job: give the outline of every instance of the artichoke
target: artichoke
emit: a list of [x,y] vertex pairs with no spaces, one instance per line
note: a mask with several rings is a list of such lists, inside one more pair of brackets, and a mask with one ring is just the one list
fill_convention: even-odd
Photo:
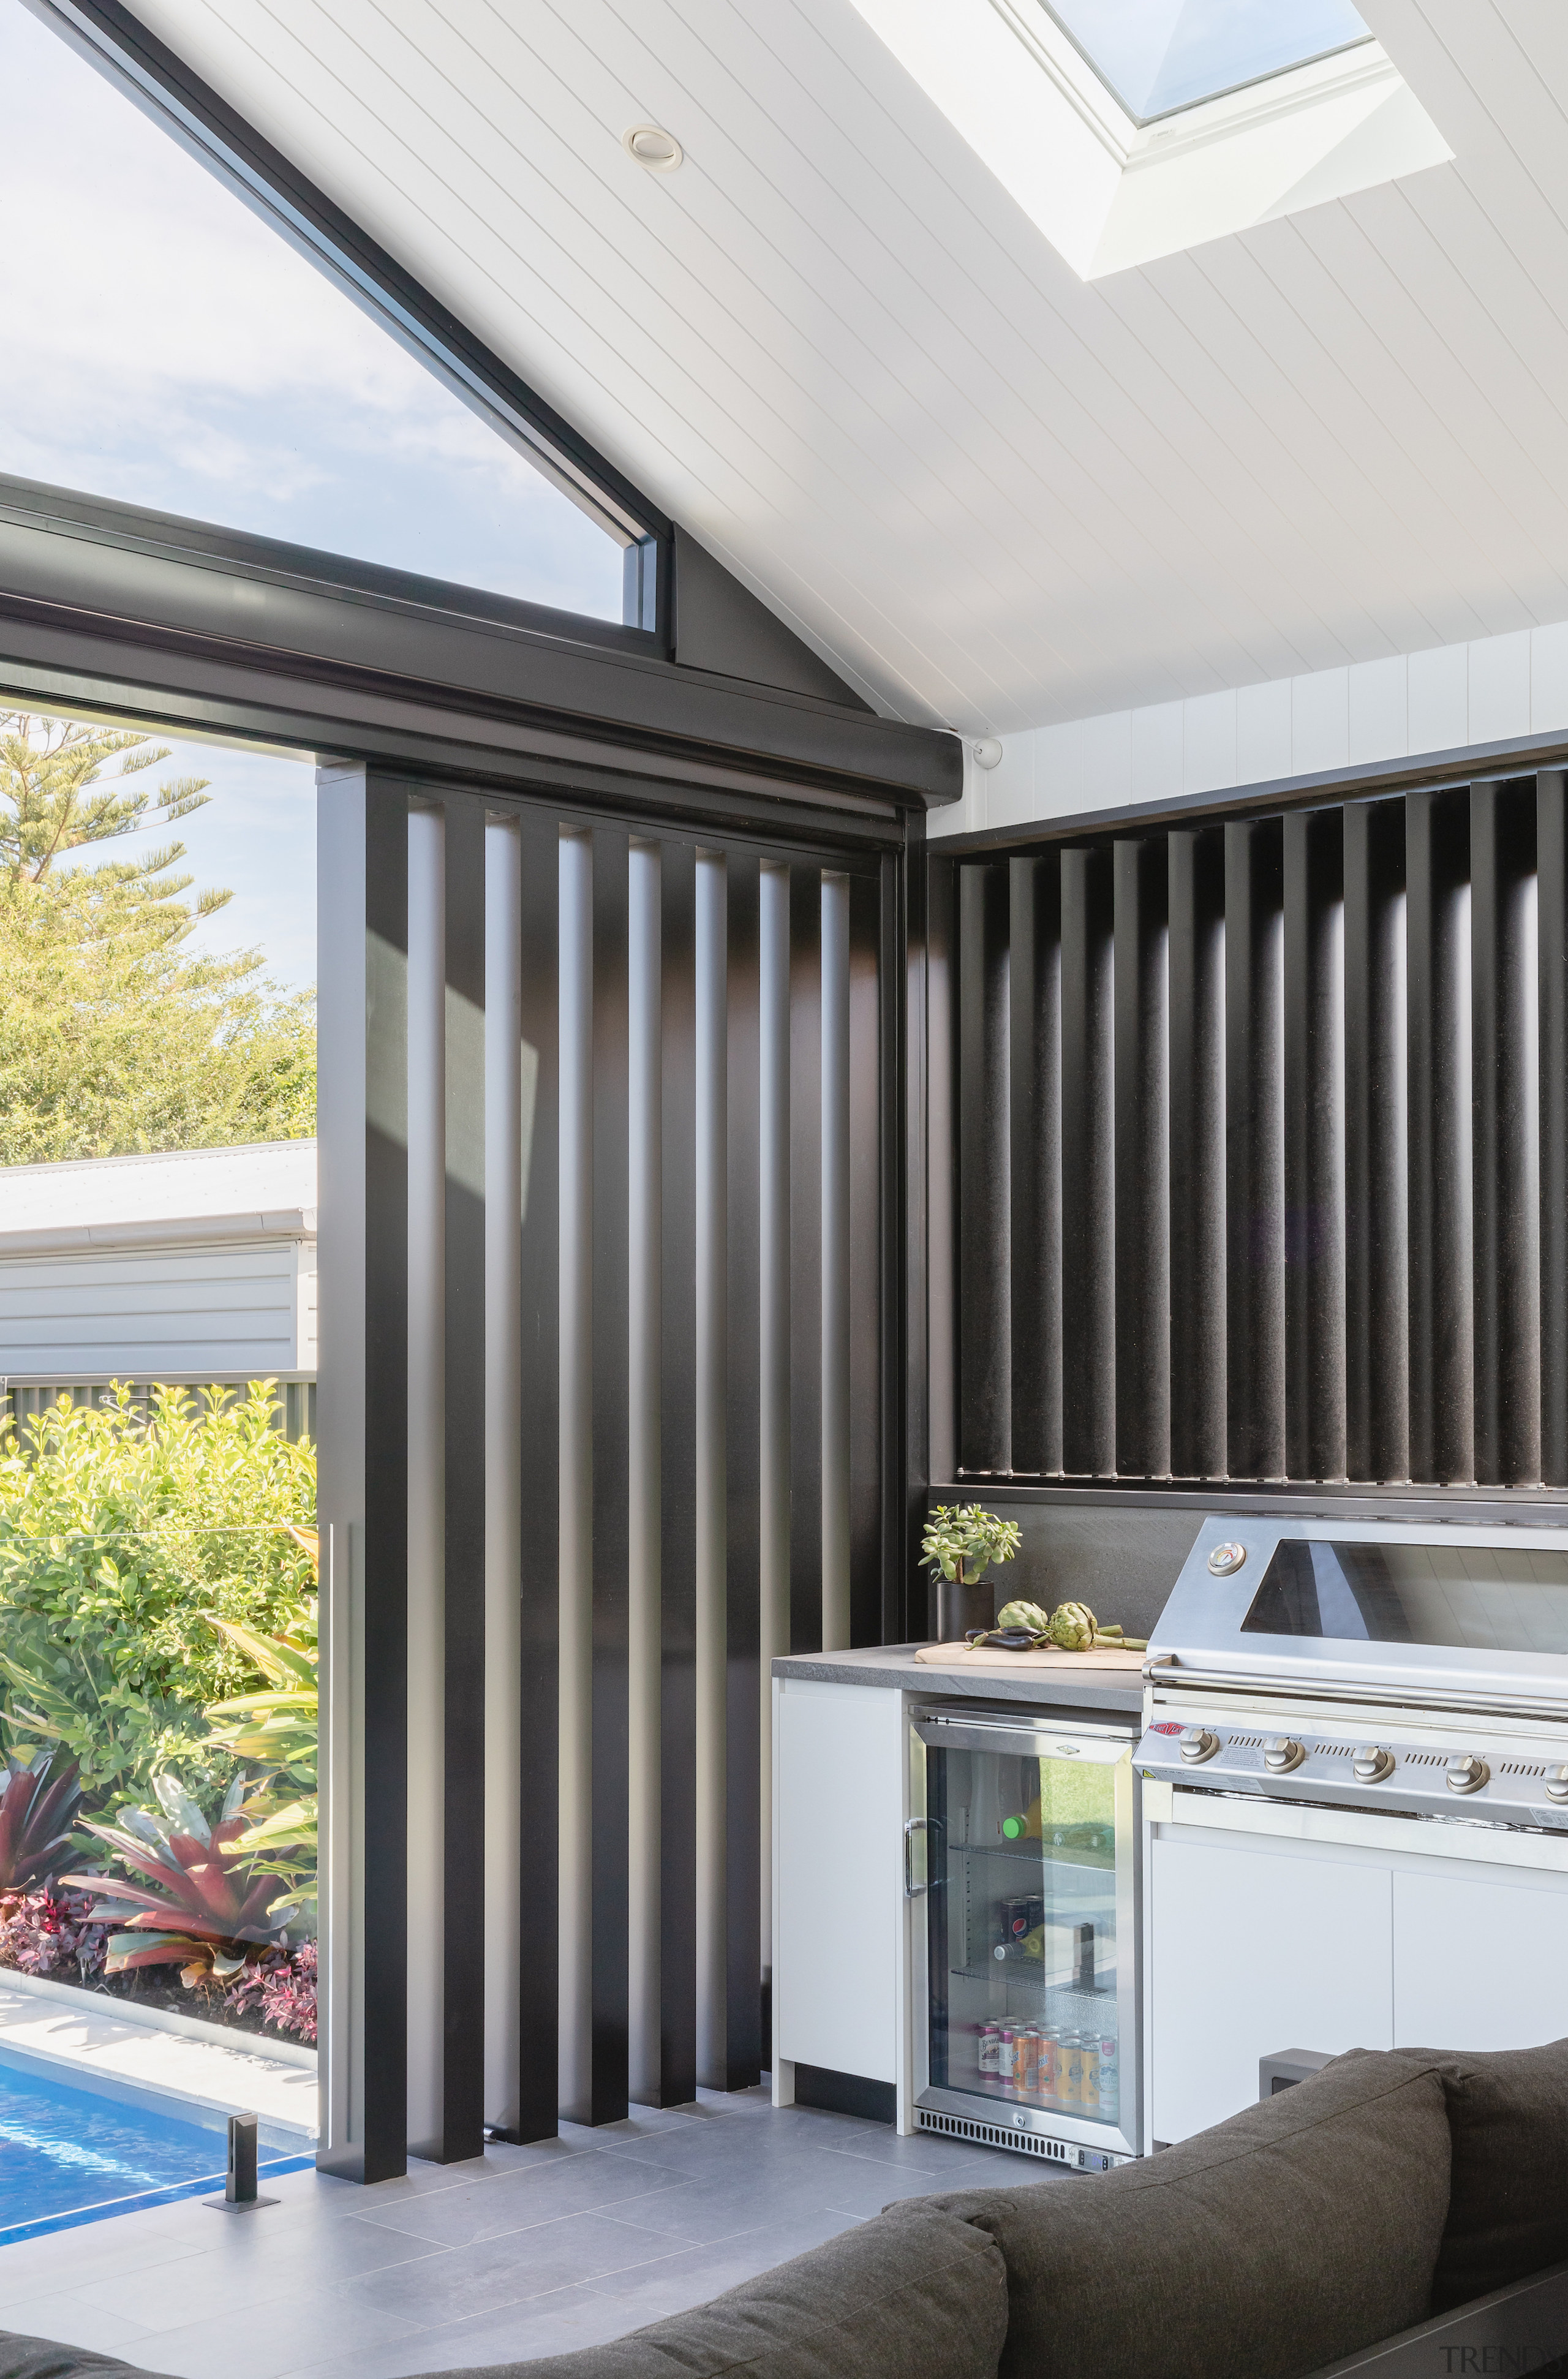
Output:
[[1084,1603],[1067,1602],[1057,1607],[1048,1622],[1047,1632],[1052,1643],[1062,1650],[1081,1652],[1091,1650],[1094,1642],[1097,1624],[1094,1613]]
[[995,1623],[997,1630],[1026,1629],[1033,1636],[1042,1636],[1048,1635],[1051,1624],[1047,1613],[1038,1605],[1023,1600],[1015,1600],[1007,1603],[998,1612]]

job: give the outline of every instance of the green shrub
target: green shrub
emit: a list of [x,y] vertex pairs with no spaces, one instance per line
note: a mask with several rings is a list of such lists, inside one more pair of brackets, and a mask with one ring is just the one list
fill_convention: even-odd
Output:
[[174,1768],[204,1807],[220,1799],[235,1767],[231,1752],[211,1743],[202,1708],[261,1683],[248,1656],[211,1621],[221,1618],[263,1635],[283,1630],[315,1592],[312,1559],[285,1524],[314,1521],[314,1452],[308,1441],[291,1444],[272,1425],[273,1383],[252,1383],[246,1396],[225,1403],[223,1390],[156,1389],[145,1412],[122,1386],[99,1408],[59,1404],[17,1429],[0,1421],[0,1733],[18,1748],[52,1734],[79,1759],[85,1799],[100,1811],[148,1798],[154,1775]]

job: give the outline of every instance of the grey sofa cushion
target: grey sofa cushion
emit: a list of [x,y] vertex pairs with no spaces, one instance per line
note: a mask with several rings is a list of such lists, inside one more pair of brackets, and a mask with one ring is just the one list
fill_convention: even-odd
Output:
[[1449,2131],[1440,2063],[1404,2056],[1367,2057],[1333,2066],[1310,2081],[1143,2162],[1069,2183],[950,2194],[932,2201],[992,2234],[1007,2263],[1011,2310],[1000,2379],[1079,2379],[1083,2373],[1135,2373],[1141,2379],[1295,2379],[1426,2318],[1449,2199]]
[[[920,2200],[909,2201],[706,2304],[602,2346],[479,2373],[451,2373],[452,2379],[719,2379],[742,2372],[747,2379],[994,2379],[1007,2325],[1007,2277],[1001,2252],[986,2233]],[[0,2379],[139,2379],[126,2363],[35,2339],[0,2333]]]
[[1414,2050],[1396,2052],[1413,2059],[1439,2059],[1444,2070],[1453,2157],[1450,2207],[1433,2287],[1433,2311],[1444,2311],[1568,2258],[1568,2039],[1528,2049],[1485,2053]]

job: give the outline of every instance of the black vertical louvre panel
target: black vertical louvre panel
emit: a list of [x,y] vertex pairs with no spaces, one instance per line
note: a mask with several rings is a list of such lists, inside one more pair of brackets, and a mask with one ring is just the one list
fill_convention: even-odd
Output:
[[1286,1471],[1292,1477],[1339,1480],[1345,1467],[1344,1219],[1344,1066],[1342,1021],[1343,826],[1339,811],[1297,812],[1284,820],[1284,1116]]
[[432,2149],[440,2162],[460,2162],[484,2153],[484,1973],[465,1932],[484,1896],[485,1735],[483,1694],[475,1690],[485,1664],[485,1325],[484,1070],[486,826],[484,806],[477,799],[452,796],[445,811],[445,1136],[444,1322],[445,1416],[443,1557],[445,1801],[442,1857],[445,1908],[441,2131]]
[[1408,1083],[1409,1458],[1412,1479],[1444,1483],[1470,1481],[1474,1476],[1472,1392],[1472,1249],[1469,1105],[1470,956],[1468,909],[1468,797],[1461,792],[1421,792],[1405,802]]
[[1062,1468],[1061,1162],[1061,882],[1059,860],[1054,854],[1011,862],[1007,1041],[1009,1068],[1010,1193],[1011,1461],[1015,1470],[1050,1474]]
[[1540,1407],[1542,1479],[1548,1485],[1568,1485],[1568,791],[1562,770],[1540,776],[1537,796],[1538,982]]
[[1067,1474],[1114,1475],[1116,1468],[1116,1297],[1113,1041],[1114,890],[1111,854],[1106,849],[1066,849],[1061,855],[1061,1166],[1063,1363],[1062,1460]]
[[1528,780],[1478,784],[1472,789],[1470,805],[1472,1045],[1489,1059],[1472,1068],[1474,1303],[1474,1458],[1477,1481],[1506,1485],[1538,1481],[1541,1477],[1536,1009],[1538,988],[1533,944],[1537,835],[1536,786]]
[[365,911],[368,942],[365,1289],[364,1795],[377,1820],[364,1832],[363,2160],[356,2176],[368,2184],[406,2171],[407,1957],[404,1907],[407,1878],[407,1679],[408,1204],[406,1095],[406,957],[408,934],[407,796],[403,788],[368,779],[366,795]]
[[951,1073],[956,1216],[938,1211],[943,1175],[933,1165],[933,1424],[953,1392],[958,1476],[1165,1479],[1527,1489],[1568,1485],[1568,773],[1554,770],[1295,809],[931,863],[932,962],[929,1030]]
[[884,1089],[885,1078],[879,965],[883,888],[877,876],[851,877],[849,888],[849,1246],[850,1619],[851,1646],[883,1643],[882,1506],[885,1385],[881,1321],[884,1288]]
[[796,1653],[822,1648],[822,883],[820,867],[798,864],[790,870],[790,1649]]
[[697,2089],[696,1646],[696,864],[694,846],[667,840],[660,848],[661,1228],[659,1427],[660,1728],[660,2098],[665,2107],[691,2104]]
[[1226,1467],[1232,1476],[1270,1479],[1285,1474],[1285,1370],[1283,1072],[1283,834],[1279,819],[1228,823],[1224,830],[1226,967],[1225,1069],[1227,1350]]
[[1116,1468],[1120,1473],[1161,1478],[1170,1469],[1168,1193],[1166,954],[1168,866],[1163,839],[1124,839],[1114,846],[1114,1058]]
[[591,2037],[588,2122],[621,2120],[628,2107],[629,2049],[628,1685],[629,1673],[629,1076],[628,1014],[629,837],[621,828],[597,827],[592,837],[592,1479]]
[[[525,1813],[555,1809],[559,1771],[559,1003],[560,837],[555,817],[525,810],[520,815],[520,1034],[533,1074],[532,1115],[527,1117],[521,1223],[520,1504],[530,1520],[521,1538],[520,1806]],[[525,1822],[520,1829],[519,2060],[519,2139],[525,2144],[556,2136],[559,2102],[559,1862],[556,1829],[550,1823]]]
[[959,870],[959,1297],[963,1321],[959,1353],[960,1378],[960,1459],[967,1470],[1005,1472],[1011,1468],[1008,1179],[1008,872],[1005,864],[971,864]]
[[1224,892],[1223,836],[1216,830],[1182,830],[1168,836],[1168,921],[1170,1315],[1170,1441],[1172,1471],[1182,1478],[1215,1478],[1224,1474],[1226,1378],[1224,1069]]
[[1405,825],[1402,801],[1348,804],[1343,827],[1344,951],[1345,1467],[1352,1479],[1399,1482],[1409,1476],[1405,976]]
[[726,1512],[726,1934],[725,2081],[730,2090],[754,2086],[762,2070],[761,2009],[760,1779],[755,1736],[760,1718],[761,1392],[759,1361],[760,1117],[759,864],[753,853],[731,853],[727,863],[727,1307],[725,1449]]

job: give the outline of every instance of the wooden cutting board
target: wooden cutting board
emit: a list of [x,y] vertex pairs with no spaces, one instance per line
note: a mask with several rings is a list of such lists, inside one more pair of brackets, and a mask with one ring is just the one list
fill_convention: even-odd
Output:
[[1116,1670],[1140,1674],[1147,1655],[1140,1651],[1099,1648],[1090,1652],[1034,1649],[1012,1652],[996,1648],[972,1648],[965,1643],[921,1646],[915,1652],[916,1662],[946,1668],[983,1668],[996,1672],[1040,1670]]

